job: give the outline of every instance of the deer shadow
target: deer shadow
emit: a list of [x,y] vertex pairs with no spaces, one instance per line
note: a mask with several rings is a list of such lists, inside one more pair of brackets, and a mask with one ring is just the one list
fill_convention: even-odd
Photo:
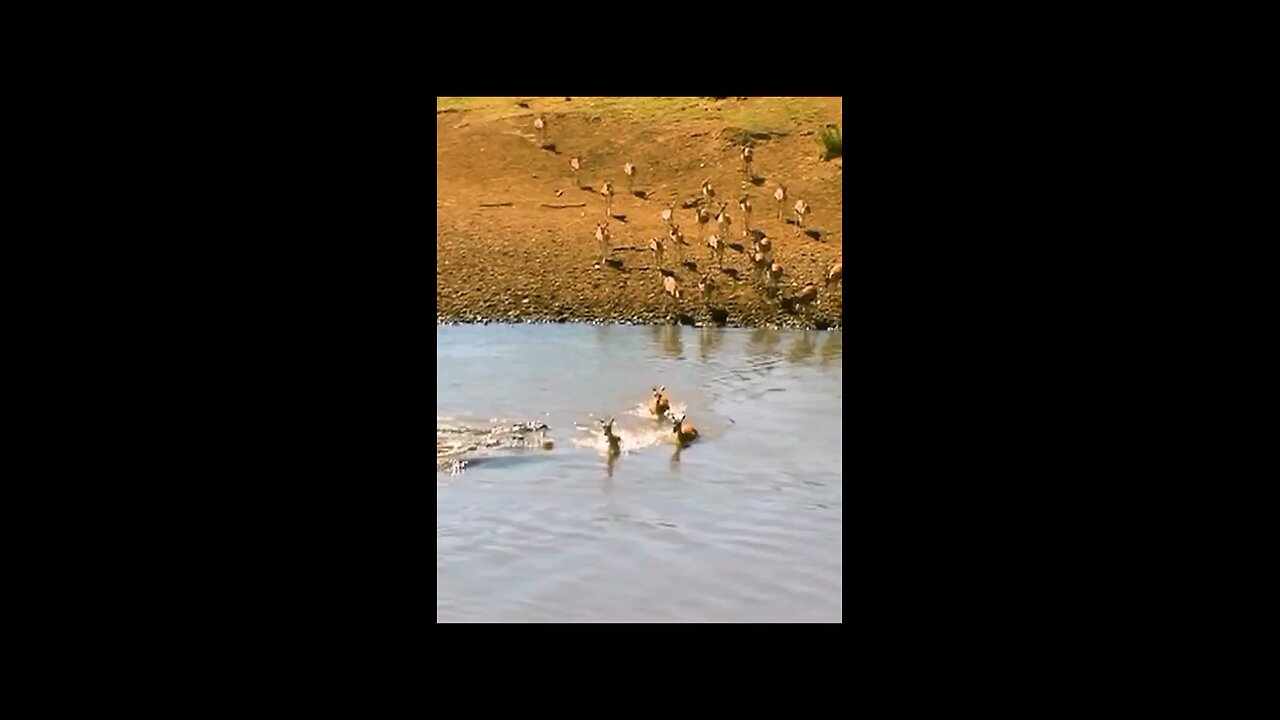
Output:
[[753,185],[758,187],[762,185],[766,182],[766,178],[762,176],[754,176],[750,178],[749,182]]
[[741,279],[740,272],[738,269],[731,267],[721,267],[720,272],[732,278],[733,280],[738,281]]
[[677,324],[681,325],[692,326],[696,324],[696,320],[689,313],[678,311],[676,314],[676,318]]
[[696,261],[690,260],[684,260],[681,264],[688,269],[697,272],[698,268]]
[[727,322],[728,316],[728,312],[725,308],[710,307],[708,308],[711,319],[716,325],[724,326]]
[[649,191],[643,190],[635,190],[631,193],[636,197],[647,200],[649,196]]
[[741,243],[735,242],[729,242],[726,246],[740,254],[745,253],[745,247]]
[[608,258],[605,260],[605,264],[617,270],[626,272],[623,261],[620,259]]
[[623,214],[611,214],[609,217],[623,223],[627,223],[627,215]]
[[557,155],[561,154],[554,143],[548,143],[541,145],[541,149],[545,150]]
[[821,241],[823,232],[818,229],[806,229],[802,232],[806,235],[815,240]]

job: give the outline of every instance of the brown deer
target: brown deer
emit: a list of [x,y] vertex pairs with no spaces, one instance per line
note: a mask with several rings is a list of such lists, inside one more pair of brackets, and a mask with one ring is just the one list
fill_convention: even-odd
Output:
[[738,206],[743,215],[743,225],[742,236],[747,237],[751,221],[752,205],[750,199],[747,195],[742,195],[738,201]]
[[575,156],[575,157],[570,158],[569,163],[574,175],[574,182],[576,187],[582,187],[580,181],[579,177],[581,166],[580,158]]
[[538,133],[540,146],[546,146],[546,132],[547,122],[544,116],[540,115],[534,119],[534,126]]
[[648,409],[651,414],[660,417],[666,414],[670,408],[669,400],[665,393],[665,385],[652,388],[652,395],[648,402]]
[[672,430],[674,438],[681,446],[685,446],[697,439],[699,435],[698,431],[692,424],[685,421],[686,416],[682,415],[679,419],[674,419]]
[[715,287],[714,281],[709,273],[705,273],[699,278],[698,287],[702,294],[704,303],[710,304]]
[[774,196],[777,203],[778,217],[779,222],[784,220],[784,214],[783,207],[787,197],[787,191],[785,186],[780,185],[775,191]]
[[609,252],[611,236],[607,223],[596,223],[595,238],[597,241],[600,258],[600,264],[604,263]]
[[624,166],[624,173],[627,177],[628,181],[628,192],[634,192],[634,181],[636,173],[636,166],[628,161]]
[[724,244],[717,235],[713,234],[707,242],[708,247],[711,249],[713,257],[715,258],[719,267],[723,267],[723,256]]
[[731,217],[725,211],[728,203],[721,203],[716,218],[719,233],[723,238],[729,239],[729,227],[732,222]]
[[612,217],[611,209],[611,205],[614,194],[612,183],[606,180],[603,184],[601,191],[601,193],[605,200],[606,217]]
[[810,213],[811,209],[810,205],[802,199],[796,201],[796,203],[794,207],[797,219],[796,223],[798,227],[801,231],[804,227],[804,216]]
[[828,288],[833,284],[842,285],[842,262],[838,261],[829,269],[825,279],[824,286]]
[[663,241],[656,236],[650,239],[648,247],[653,254],[657,266],[661,268],[664,263],[664,255],[665,251]]
[[752,148],[749,146],[744,146],[741,151],[741,155],[745,177],[749,180],[753,178],[753,175],[751,166],[754,155]]

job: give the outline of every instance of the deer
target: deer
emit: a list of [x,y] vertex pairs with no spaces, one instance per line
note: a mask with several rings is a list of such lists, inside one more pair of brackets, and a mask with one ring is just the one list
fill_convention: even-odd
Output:
[[547,122],[543,115],[538,115],[534,121],[534,127],[538,132],[540,145],[545,147],[547,143],[546,140],[546,130]]
[[703,298],[705,304],[710,304],[715,287],[714,281],[709,273],[704,273],[699,280],[698,287],[702,294]]
[[669,228],[672,224],[674,213],[674,204],[671,204],[661,212],[661,219]]
[[600,263],[604,262],[609,251],[609,246],[611,235],[607,223],[596,223],[595,238],[598,244],[598,248],[600,255]]
[[779,282],[783,274],[783,268],[778,262],[774,261],[769,267],[766,276],[766,284],[771,290],[776,290]]
[[810,213],[810,205],[802,199],[796,201],[796,203],[794,207],[797,219],[796,223],[799,229],[803,229],[804,225],[804,216]]
[[673,420],[672,432],[675,439],[680,446],[685,446],[697,439],[699,435],[698,430],[690,423],[685,421],[687,416],[683,415],[679,418]]
[[611,417],[607,422],[602,419],[598,422],[601,422],[604,438],[607,444],[608,452],[611,456],[616,456],[620,451],[620,437],[613,433],[613,427],[616,419]]
[[772,258],[772,242],[766,237],[761,237],[759,240],[753,243],[753,247],[754,251],[761,254],[767,258]]
[[710,222],[711,216],[705,208],[695,208],[694,211],[696,220],[699,226],[698,233],[698,240],[701,241],[705,227]]
[[780,185],[774,192],[774,197],[777,203],[778,218],[779,222],[784,220],[784,215],[783,206],[787,198],[787,191],[785,186]]
[[752,148],[749,146],[743,146],[741,150],[741,157],[743,162],[744,174],[748,180],[752,179],[753,175],[751,168],[754,154]]
[[701,186],[702,193],[707,205],[709,205],[714,201],[715,195],[715,191],[710,182],[709,178],[704,180]]
[[753,264],[756,271],[759,282],[765,284],[769,268],[769,261],[765,254],[757,250],[753,256]]
[[655,236],[649,240],[648,248],[653,254],[656,265],[661,268],[664,263],[664,258],[665,250],[663,242],[660,238]]
[[672,299],[673,303],[678,304],[681,298],[681,292],[677,279],[672,275],[663,275],[663,281],[664,291]]
[[648,411],[655,416],[660,417],[666,414],[670,408],[669,400],[665,393],[665,385],[652,388],[652,395],[648,402]]
[[569,163],[574,175],[575,187],[582,187],[580,182],[579,175],[581,167],[581,163],[580,158],[575,156],[570,158]]
[[824,285],[828,288],[833,284],[842,285],[842,261],[837,261],[828,271],[824,280]]
[[748,236],[751,219],[752,205],[750,199],[747,195],[742,195],[738,201],[738,206],[743,215],[743,222],[742,237]]
[[603,184],[601,191],[601,193],[605,200],[606,217],[612,217],[611,205],[614,194],[612,183],[606,180]]
[[808,305],[814,303],[817,299],[818,295],[818,291],[816,287],[813,283],[807,283],[795,298],[796,305]]
[[729,236],[728,229],[732,222],[731,217],[725,211],[728,203],[721,203],[716,219],[720,235],[727,239]]
[[669,238],[676,252],[678,262],[683,262],[683,249],[685,242],[683,234],[678,225],[673,225],[669,231]]
[[634,192],[634,180],[636,173],[636,166],[628,161],[624,166],[624,173],[628,179],[628,192]]
[[707,244],[716,260],[719,267],[723,267],[723,256],[724,244],[717,235],[713,234],[707,242]]

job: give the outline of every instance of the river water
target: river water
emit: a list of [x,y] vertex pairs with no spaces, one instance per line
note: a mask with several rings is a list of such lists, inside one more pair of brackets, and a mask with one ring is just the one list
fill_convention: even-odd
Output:
[[[437,326],[437,622],[842,622],[842,332],[652,326],[555,324]],[[674,411],[698,427],[701,437],[683,450],[671,441],[671,421],[659,422],[643,408],[653,386],[665,385]],[[597,422],[614,417],[622,453],[610,459]]]

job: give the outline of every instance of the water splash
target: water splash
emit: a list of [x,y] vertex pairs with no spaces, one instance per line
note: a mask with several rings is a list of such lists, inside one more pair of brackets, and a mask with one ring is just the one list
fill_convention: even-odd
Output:
[[451,475],[457,475],[465,471],[470,461],[504,450],[514,451],[535,449],[548,450],[554,448],[554,441],[548,433],[549,425],[539,421],[516,421],[491,418],[488,425],[437,417],[437,471]]
[[[623,455],[672,442],[670,424],[666,421],[659,421],[645,410],[640,421],[615,421],[613,431],[619,438],[619,448]],[[594,427],[578,425],[574,426],[583,436],[571,438],[574,446],[595,451],[603,456],[608,454],[608,444],[600,427],[597,423]],[[627,415],[634,415],[634,412],[628,411]]]

